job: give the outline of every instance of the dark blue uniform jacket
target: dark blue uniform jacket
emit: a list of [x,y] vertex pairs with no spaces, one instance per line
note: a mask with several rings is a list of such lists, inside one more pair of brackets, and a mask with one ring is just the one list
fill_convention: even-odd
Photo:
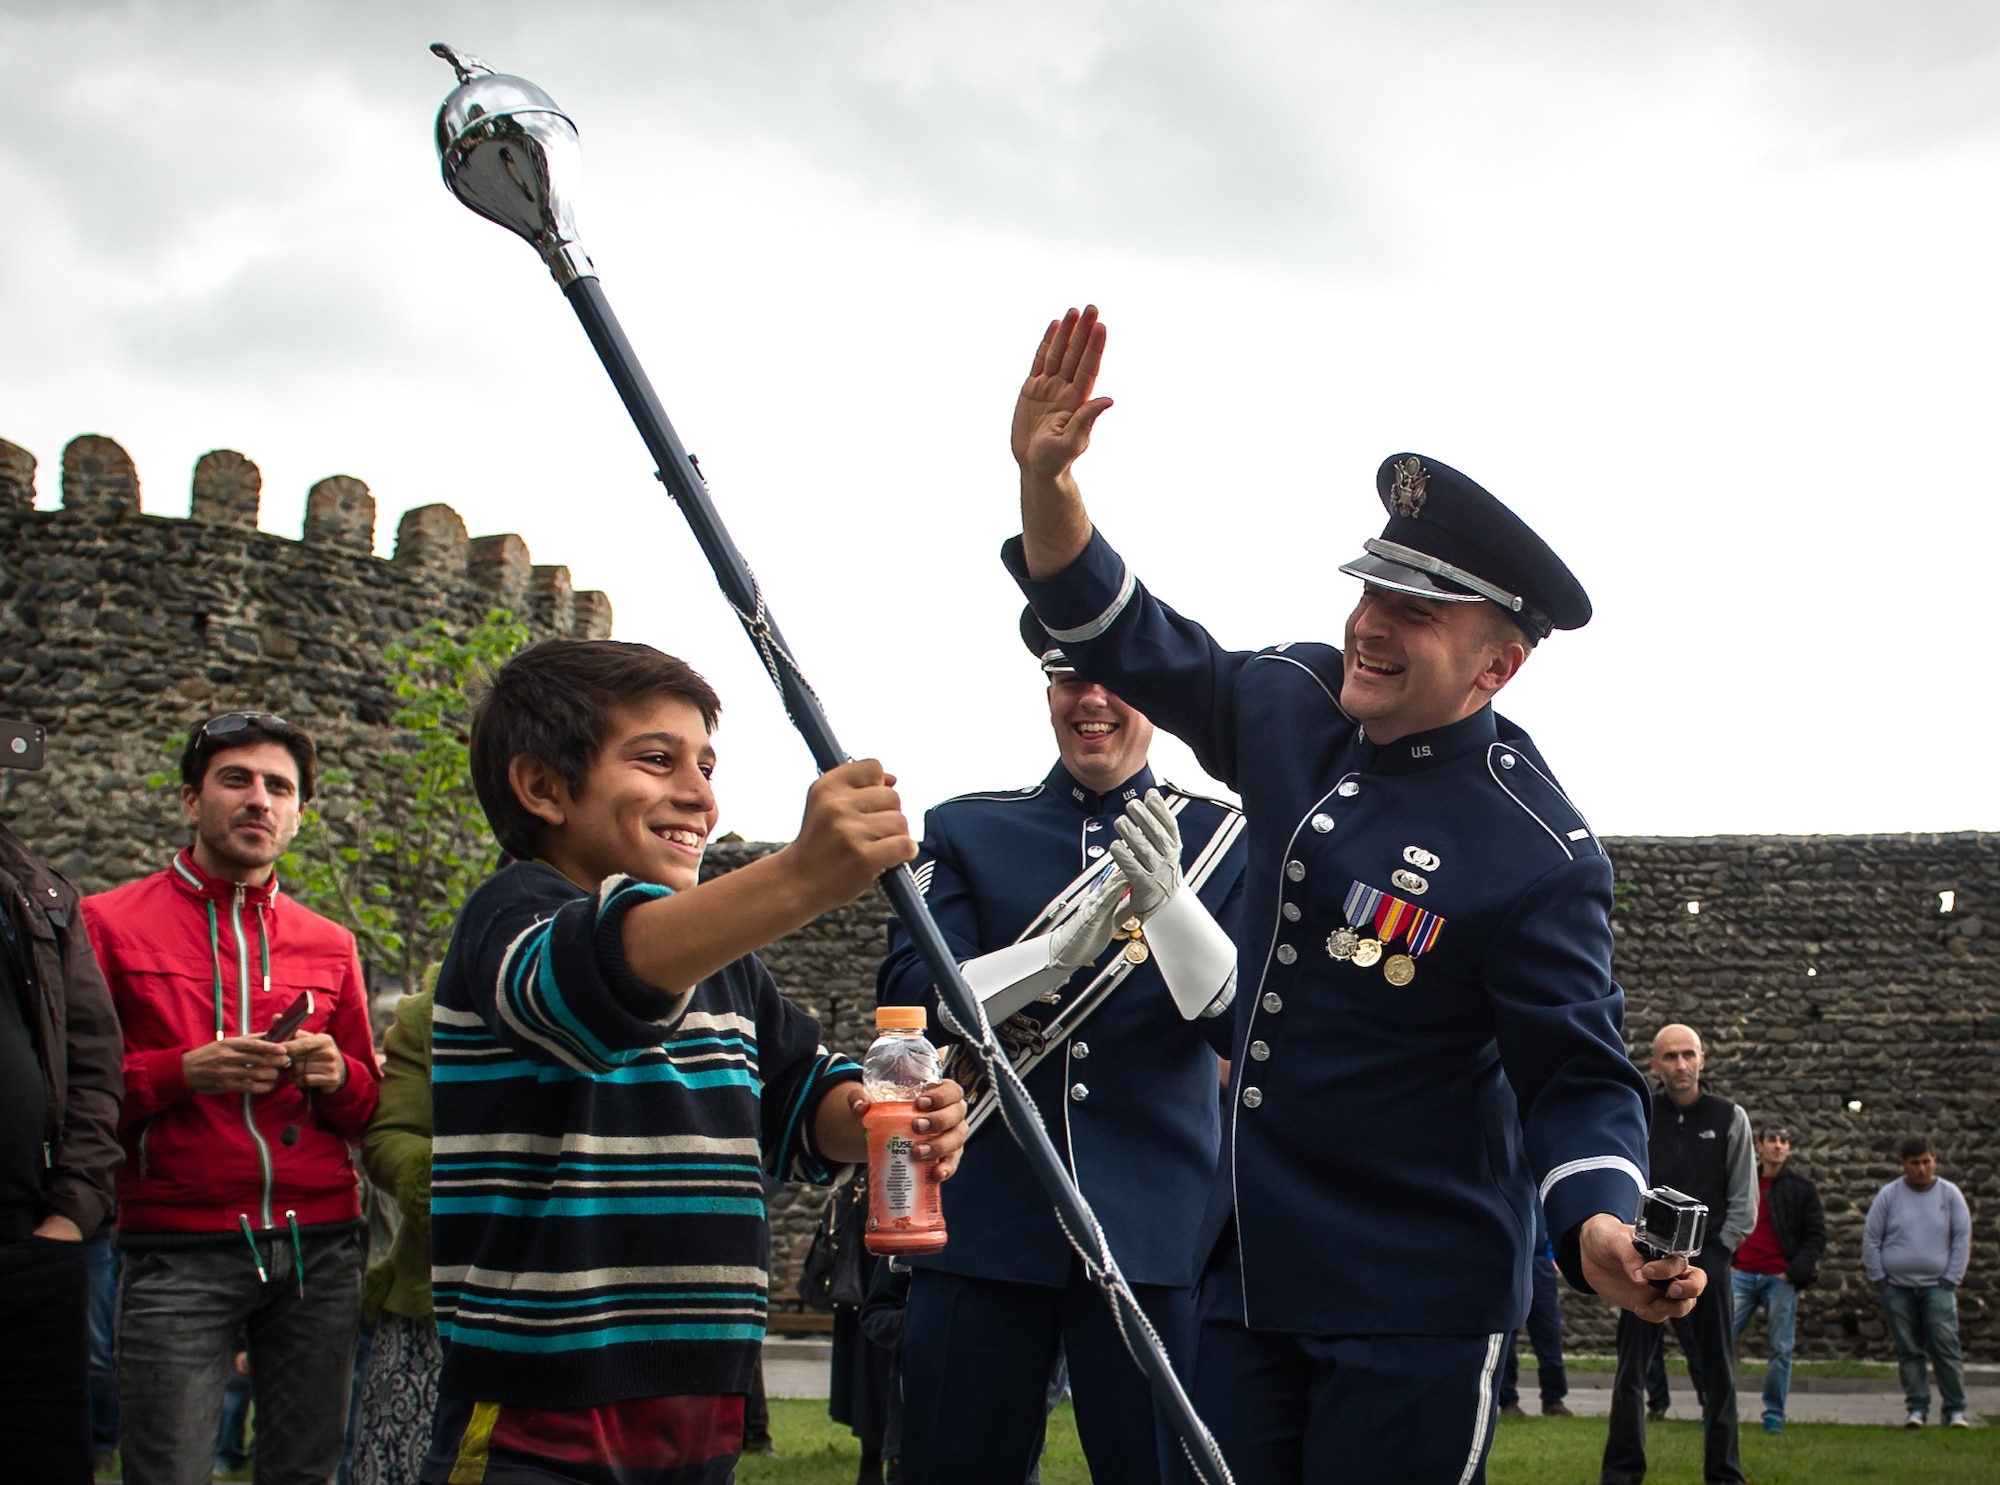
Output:
[[[1155,965],[1138,965],[1063,1048],[1053,1051],[1026,1079],[1054,1143],[1098,1216],[1121,1269],[1134,1282],[1186,1286],[1194,1279],[1197,1230],[1216,1168],[1219,1139],[1217,1051],[1229,1042],[1229,1017],[1183,1021]],[[929,810],[915,871],[946,939],[960,963],[1009,945],[1086,866],[1102,859],[1128,801],[1155,785],[1149,769],[1102,796],[1085,788],[1059,763],[1041,784],[1020,790],[962,796]],[[942,1190],[949,1242],[940,1254],[911,1263],[975,1277],[1061,1287],[1070,1275],[1070,1249],[1022,1153],[996,1113],[968,1144],[959,1170]],[[897,923],[878,977],[878,998],[884,1004],[929,1004],[935,1021],[936,994],[930,974]],[[1233,928],[1245,858],[1241,836],[1201,890],[1200,898],[1226,930]],[[1195,797],[1180,814],[1184,866],[1190,866],[1229,808]],[[1064,989],[1081,991],[1098,972],[1085,968]]]
[[[1198,1242],[1206,1254],[1236,1219],[1247,1324],[1308,1335],[1493,1333],[1521,1325],[1529,1308],[1537,1188],[1575,1284],[1575,1228],[1595,1212],[1633,1218],[1647,1163],[1646,1088],[1622,1045],[1623,995],[1610,978],[1612,867],[1526,735],[1486,709],[1453,725],[1377,748],[1340,709],[1341,653],[1318,643],[1233,653],[1149,594],[1100,535],[1073,565],[1047,582],[1028,580],[1017,537],[1002,556],[1073,665],[1188,742],[1207,769],[1243,795],[1248,842],[1235,1021],[1235,1076],[1223,1157]],[[1407,987],[1327,950],[1355,881],[1437,914],[1445,923]],[[1419,871],[1422,893],[1397,886],[1395,871]]]

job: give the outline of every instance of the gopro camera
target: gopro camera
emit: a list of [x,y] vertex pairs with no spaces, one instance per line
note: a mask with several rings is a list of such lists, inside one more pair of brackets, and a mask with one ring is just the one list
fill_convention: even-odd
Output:
[[[1634,1244],[1649,1261],[1676,1256],[1691,1259],[1699,1253],[1703,1243],[1709,1209],[1707,1205],[1670,1187],[1660,1186],[1643,1192],[1635,1221]],[[1656,1288],[1664,1291],[1672,1280],[1651,1280]]]

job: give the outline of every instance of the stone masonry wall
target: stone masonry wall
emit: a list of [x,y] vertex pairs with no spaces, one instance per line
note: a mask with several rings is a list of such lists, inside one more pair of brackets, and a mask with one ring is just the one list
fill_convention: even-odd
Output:
[[[2000,1361],[2000,1169],[1994,1143],[2000,1123],[2000,834],[1608,840],[1617,871],[1615,972],[1627,991],[1627,1044],[1643,1069],[1652,1033],[1670,1021],[1686,1022],[1704,1035],[1710,1088],[1746,1107],[1754,1126],[1783,1121],[1795,1139],[1795,1160],[1820,1185],[1831,1237],[1820,1283],[1801,1293],[1798,1329],[1800,1355],[1892,1358],[1881,1310],[1859,1264],[1863,1221],[1875,1191],[1898,1175],[1895,1147],[1908,1134],[1928,1134],[1937,1147],[1941,1174],[1963,1189],[1974,1218],[1973,1261],[1959,1298],[1963,1347],[1969,1360]],[[1611,1350],[1610,1314],[1581,1298],[1565,1308],[1570,1345],[1600,1355]],[[1761,1322],[1754,1322],[1745,1351],[1761,1355]]]
[[[0,713],[47,727],[49,765],[39,774],[0,772],[0,817],[90,892],[156,869],[186,835],[170,798],[144,781],[165,766],[160,743],[201,715],[236,708],[277,711],[313,729],[329,761],[364,768],[396,706],[379,666],[382,648],[433,617],[471,625],[495,605],[512,608],[537,634],[606,635],[612,619],[604,594],[572,592],[567,569],[534,565],[518,535],[472,538],[449,505],[424,506],[401,517],[393,560],[373,557],[374,502],[361,481],[336,474],[311,489],[300,542],[256,530],[261,476],[243,455],[217,450],[197,462],[188,520],[142,515],[137,472],[117,443],[86,434],[63,451],[61,510],[34,510],[35,459],[0,440]],[[1821,1283],[1802,1295],[1799,1336],[1802,1355],[1889,1357],[1880,1310],[1859,1272],[1860,1227],[1873,1192],[1896,1175],[1895,1146],[1906,1133],[1927,1133],[1975,1212],[1974,1261],[1959,1303],[1967,1357],[2000,1361],[2000,1175],[1993,1150],[2000,1105],[2000,834],[1607,840],[1618,871],[1615,970],[1626,990],[1629,1050],[1643,1068],[1650,1035],[1671,1019],[1692,1023],[1707,1039],[1710,1086],[1747,1107],[1753,1122],[1786,1121],[1826,1200],[1832,1237]],[[873,974],[886,945],[887,902],[874,891],[764,952],[782,990],[821,1020],[829,1045],[858,1057],[872,1036]],[[795,1309],[794,1282],[824,1193],[789,1186],[774,1200],[774,1305]],[[1611,1312],[1573,1295],[1565,1304],[1570,1349],[1598,1354],[1610,1351]],[[729,870],[776,847],[723,841],[711,849],[707,871]]]
[[137,471],[127,453],[109,438],[84,434],[63,451],[60,510],[34,510],[36,460],[23,449],[0,443],[0,712],[47,728],[47,766],[39,773],[0,771],[0,817],[89,893],[160,868],[187,835],[172,797],[145,786],[147,774],[167,768],[161,744],[206,715],[238,708],[276,712],[312,730],[326,762],[358,769],[379,749],[398,701],[386,687],[380,659],[385,646],[433,618],[469,628],[495,606],[510,608],[537,635],[608,636],[612,610],[602,592],[573,592],[567,567],[534,565],[519,535],[472,537],[452,507],[436,503],[403,514],[393,560],[374,557],[375,502],[360,479],[334,474],[309,491],[301,541],[257,530],[261,477],[251,460],[226,449],[202,455],[193,472],[191,512],[185,520],[141,514]]

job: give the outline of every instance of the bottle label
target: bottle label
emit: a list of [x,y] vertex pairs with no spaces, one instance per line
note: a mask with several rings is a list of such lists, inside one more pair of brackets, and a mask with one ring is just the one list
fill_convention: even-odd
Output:
[[919,1182],[913,1141],[907,1134],[890,1134],[884,1143],[879,1192],[879,1216],[891,1221],[916,1217],[918,1208]]

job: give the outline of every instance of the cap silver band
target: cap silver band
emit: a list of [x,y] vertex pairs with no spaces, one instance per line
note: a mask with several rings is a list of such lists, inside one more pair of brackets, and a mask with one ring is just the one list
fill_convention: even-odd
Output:
[[1364,549],[1371,554],[1454,582],[1516,613],[1530,611],[1522,598],[1438,558],[1400,544],[1377,538],[1364,539]]

